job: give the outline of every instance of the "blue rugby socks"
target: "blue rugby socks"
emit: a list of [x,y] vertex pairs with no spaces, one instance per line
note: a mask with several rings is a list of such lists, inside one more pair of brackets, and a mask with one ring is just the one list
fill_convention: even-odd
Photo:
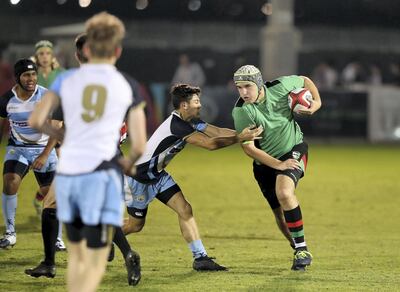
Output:
[[188,245],[193,254],[193,256],[195,259],[204,256],[208,255],[207,254],[207,253],[204,246],[203,245],[201,239],[197,239],[199,240],[195,240],[189,243]]
[[6,195],[2,192],[2,208],[6,231],[14,233],[15,231],[15,217],[17,205],[17,194],[13,195]]

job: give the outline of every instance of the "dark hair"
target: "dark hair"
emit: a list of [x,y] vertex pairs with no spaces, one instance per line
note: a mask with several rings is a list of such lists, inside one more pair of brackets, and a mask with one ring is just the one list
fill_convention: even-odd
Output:
[[201,91],[199,87],[191,86],[187,84],[177,84],[173,86],[172,87],[170,92],[171,96],[173,105],[175,109],[179,109],[181,103],[184,102],[189,102],[193,96],[195,94],[200,95]]
[[87,36],[86,33],[81,33],[76,37],[75,42],[76,51],[76,55],[80,63],[86,63],[88,62],[88,58],[83,54],[83,47],[87,40]]

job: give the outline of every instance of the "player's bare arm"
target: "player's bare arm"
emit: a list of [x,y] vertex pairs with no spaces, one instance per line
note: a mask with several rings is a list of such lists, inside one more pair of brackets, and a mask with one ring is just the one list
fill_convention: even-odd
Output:
[[147,138],[146,133],[146,121],[143,106],[139,105],[129,111],[127,120],[128,130],[130,142],[130,151],[128,157],[120,159],[120,163],[122,167],[125,174],[129,175],[133,175],[137,172],[134,164],[144,152]]
[[204,129],[204,133],[210,137],[227,136],[229,136],[236,135],[236,131],[231,129],[226,128],[222,128],[209,124],[207,124],[207,126],[205,130]]
[[42,132],[59,141],[62,141],[64,136],[64,132],[62,129],[55,127],[50,123],[48,122],[48,118],[51,112],[55,110],[59,106],[60,100],[58,96],[53,92],[49,91],[44,94],[41,102],[36,105],[30,117],[29,116],[28,124],[32,127]]
[[314,114],[317,110],[319,110],[322,104],[318,89],[317,88],[313,81],[309,78],[304,76],[300,76],[304,79],[304,88],[306,88],[311,92],[313,99],[312,101],[311,99],[311,105],[309,109],[299,110],[299,113],[305,115],[310,115]]
[[288,159],[284,161],[281,161],[271,156],[265,152],[261,150],[256,147],[255,146],[253,141],[249,141],[249,142],[242,143],[242,148],[247,155],[253,159],[257,160],[263,164],[275,169],[279,170],[292,169],[300,168],[300,165],[298,161],[294,159]]
[[262,133],[263,129],[261,125],[257,128],[254,127],[256,126],[245,128],[238,136],[236,131],[228,128],[220,128],[210,124],[207,124],[207,126],[203,133],[212,138],[219,137],[227,137],[237,135],[239,140],[239,141],[243,141],[247,140],[251,141],[259,138],[258,136]]
[[210,150],[214,150],[229,146],[238,142],[243,141],[251,141],[255,139],[258,139],[263,130],[261,126],[254,129],[250,129],[250,127],[245,128],[238,136],[235,131],[233,135],[227,136],[210,137],[202,132],[196,132],[188,137],[186,140],[188,143]]

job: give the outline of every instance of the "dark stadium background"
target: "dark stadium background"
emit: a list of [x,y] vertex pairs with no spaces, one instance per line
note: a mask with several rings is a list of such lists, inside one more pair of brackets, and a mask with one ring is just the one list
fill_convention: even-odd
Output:
[[[323,107],[311,118],[297,117],[310,147],[309,161],[306,175],[296,190],[303,210],[307,243],[314,256],[314,263],[306,273],[299,274],[290,272],[292,251],[282,237],[252,175],[251,162],[237,145],[213,152],[189,146],[170,163],[167,169],[178,183],[193,206],[202,237],[211,255],[231,268],[228,273],[196,273],[191,270],[192,259],[180,234],[175,214],[156,200],[150,207],[146,227],[141,233],[129,236],[130,243],[142,256],[142,282],[134,289],[141,291],[399,291],[400,260],[398,227],[399,223],[400,187],[399,172],[400,154],[400,1],[392,0],[105,0],[92,0],[87,8],[80,7],[78,0],[23,0],[12,6],[18,0],[0,0],[0,74],[1,89],[14,77],[9,67],[19,58],[32,56],[35,42],[42,39],[54,41],[58,60],[67,68],[77,66],[73,56],[73,39],[84,29],[83,22],[95,13],[105,10],[118,16],[124,21],[127,31],[123,54],[116,66],[137,78],[147,102],[148,131],[149,135],[169,112],[168,90],[180,55],[186,53],[203,68],[207,78],[202,97],[202,116],[209,122],[222,126],[232,127],[231,109],[237,98],[231,79],[232,73],[242,63],[252,63],[263,69],[264,77],[273,78],[282,74],[303,74],[317,79],[316,68],[326,61],[340,76],[333,86],[320,86]],[[67,253],[56,254],[57,275],[53,280],[28,278],[22,272],[42,260],[43,250],[40,229],[41,224],[31,203],[38,185],[31,173],[26,176],[20,189],[16,221],[18,240],[14,248],[0,251],[0,291],[65,291]],[[133,291],[127,284],[123,258],[117,251],[115,260],[109,265],[99,291]],[[357,79],[348,84],[340,77],[350,63],[358,63],[362,69]],[[293,7],[280,16],[277,7],[283,3]],[[265,38],[281,31],[281,36],[291,35],[292,39]],[[0,157],[4,157],[7,139],[3,139],[0,149]],[[373,67],[379,71],[378,82],[371,79]],[[281,57],[294,53],[294,62]],[[5,229],[0,219],[0,233]]]

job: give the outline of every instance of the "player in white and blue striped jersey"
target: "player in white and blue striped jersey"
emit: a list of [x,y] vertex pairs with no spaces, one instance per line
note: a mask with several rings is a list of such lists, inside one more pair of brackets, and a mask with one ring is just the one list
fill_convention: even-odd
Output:
[[43,87],[37,85],[37,68],[35,63],[28,59],[21,59],[15,63],[14,67],[16,82],[17,84],[8,92],[4,96],[0,97],[0,115],[1,119],[0,124],[1,134],[4,125],[8,119],[10,126],[10,137],[7,145],[3,171],[2,209],[5,223],[6,231],[4,235],[0,240],[0,248],[6,248],[16,244],[15,215],[17,206],[17,194],[21,181],[31,167],[32,168],[42,193],[46,194],[54,177],[57,161],[57,157],[54,150],[55,140],[49,141],[49,137],[28,126],[28,119],[35,106],[41,99],[43,95],[47,90]]

